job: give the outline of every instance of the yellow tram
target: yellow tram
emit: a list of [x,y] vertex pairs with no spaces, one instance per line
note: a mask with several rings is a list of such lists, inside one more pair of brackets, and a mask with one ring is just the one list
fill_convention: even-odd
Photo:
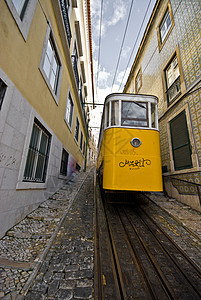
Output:
[[162,191],[162,174],[158,122],[157,107],[158,99],[154,96],[134,94],[114,93],[107,96],[105,100],[98,146],[97,168],[100,182],[104,190],[109,191]]

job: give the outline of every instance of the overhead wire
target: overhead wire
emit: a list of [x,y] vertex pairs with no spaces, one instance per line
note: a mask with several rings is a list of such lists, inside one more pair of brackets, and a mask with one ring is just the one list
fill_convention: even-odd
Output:
[[100,21],[99,36],[98,56],[98,62],[97,69],[97,73],[96,86],[98,87],[99,71],[100,61],[100,57],[101,41],[102,25],[103,8],[103,0],[101,0],[101,10]]
[[120,84],[119,89],[120,90],[122,83],[124,79],[125,75],[127,71],[127,69],[130,63],[131,59],[133,55],[134,50],[138,40],[140,34],[146,18],[150,5],[152,0],[150,0],[147,7],[144,17],[137,35],[135,42],[130,55],[127,65],[125,69],[124,76],[123,74],[122,80]]
[[117,64],[115,71],[115,72],[112,84],[111,91],[112,93],[112,91],[116,77],[117,72],[120,60],[123,47],[123,46],[125,39],[128,27],[128,26],[130,19],[132,9],[134,1],[135,0],[132,0],[131,3],[128,16],[126,25],[122,41],[121,45],[118,59]]

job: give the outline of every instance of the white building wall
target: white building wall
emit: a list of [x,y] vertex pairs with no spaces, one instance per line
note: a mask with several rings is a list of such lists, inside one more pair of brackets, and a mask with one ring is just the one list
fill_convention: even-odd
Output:
[[[63,145],[48,126],[26,100],[9,79],[4,72],[0,68],[0,78],[6,83],[7,88],[0,113],[0,237],[2,237],[8,229],[25,217],[28,213],[37,208],[39,204],[47,199],[57,190],[63,185],[67,178],[60,175],[60,168]],[[45,183],[39,183],[23,182],[23,177],[29,145],[34,119],[35,116],[52,135],[48,165],[47,174]],[[69,152],[68,173],[70,177],[75,167],[75,160]]]

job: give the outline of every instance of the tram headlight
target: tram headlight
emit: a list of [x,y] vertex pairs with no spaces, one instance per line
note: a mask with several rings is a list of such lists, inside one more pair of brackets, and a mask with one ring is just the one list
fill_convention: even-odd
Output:
[[136,148],[140,146],[141,144],[141,143],[140,139],[135,137],[135,139],[134,137],[131,141],[131,145]]

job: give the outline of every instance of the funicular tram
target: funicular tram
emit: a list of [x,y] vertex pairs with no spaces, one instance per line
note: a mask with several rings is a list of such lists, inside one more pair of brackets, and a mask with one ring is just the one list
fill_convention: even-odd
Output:
[[159,134],[157,107],[158,101],[157,97],[149,95],[130,94],[120,93],[114,93],[107,96],[105,100],[98,146],[97,170],[98,170],[100,184],[105,191],[150,191],[157,192],[162,191],[162,175]]

